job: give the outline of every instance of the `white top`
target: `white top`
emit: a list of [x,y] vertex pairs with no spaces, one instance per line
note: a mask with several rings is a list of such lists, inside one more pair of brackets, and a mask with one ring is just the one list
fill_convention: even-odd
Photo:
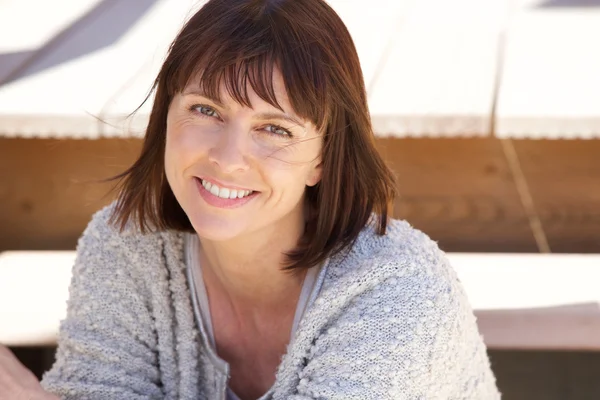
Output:
[[[192,292],[198,302],[200,315],[197,315],[197,319],[202,322],[207,333],[211,345],[216,353],[216,347],[208,298],[199,260],[199,249],[200,243],[196,234],[186,234],[185,247],[185,254],[187,267],[191,269],[194,280],[195,292]],[[309,269],[305,277],[296,309],[292,327],[290,340],[292,339],[297,329],[299,323],[308,307],[311,294],[315,288],[316,279],[322,266],[318,266]],[[227,387],[227,400],[241,400],[230,387]],[[268,399],[271,393],[270,389],[259,399]]]

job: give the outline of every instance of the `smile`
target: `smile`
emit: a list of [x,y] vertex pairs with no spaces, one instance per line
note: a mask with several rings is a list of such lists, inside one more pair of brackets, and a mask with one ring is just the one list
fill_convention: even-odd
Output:
[[247,189],[235,188],[231,188],[220,186],[214,183],[201,178],[196,177],[195,180],[200,195],[205,202],[213,207],[229,209],[240,207],[244,205],[256,197],[260,192]]
[[232,189],[224,187],[220,187],[206,180],[201,179],[202,186],[213,195],[225,199],[230,199],[243,198],[253,193],[252,189],[250,190]]

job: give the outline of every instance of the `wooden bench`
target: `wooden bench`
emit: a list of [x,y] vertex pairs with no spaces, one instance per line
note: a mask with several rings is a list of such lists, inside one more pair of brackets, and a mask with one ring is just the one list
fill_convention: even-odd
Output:
[[[448,256],[467,292],[477,317],[480,330],[488,347],[493,349],[600,350],[600,254],[581,255],[565,254],[543,254],[449,253]],[[38,346],[55,344],[60,320],[65,317],[66,303],[75,251],[15,251],[0,254],[0,343],[13,346]]]

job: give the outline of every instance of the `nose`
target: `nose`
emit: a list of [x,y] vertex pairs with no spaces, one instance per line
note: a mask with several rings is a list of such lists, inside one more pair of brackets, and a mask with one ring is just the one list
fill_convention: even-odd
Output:
[[214,145],[208,152],[209,161],[215,165],[224,173],[229,174],[246,170],[250,167],[247,161],[245,140],[246,134],[240,129],[232,129],[222,131],[219,138]]

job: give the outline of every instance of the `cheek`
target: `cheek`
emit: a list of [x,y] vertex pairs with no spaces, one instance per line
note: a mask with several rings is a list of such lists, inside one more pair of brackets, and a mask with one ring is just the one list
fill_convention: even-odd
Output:
[[321,148],[320,142],[316,140],[305,141],[282,147],[261,159],[261,162],[266,175],[268,175],[273,184],[282,187],[299,187],[303,191],[309,178],[313,176],[315,172],[315,168],[319,163]]
[[298,162],[292,163],[281,158],[270,157],[265,159],[261,162],[261,169],[263,172],[263,178],[269,185],[277,198],[284,201],[297,201],[304,193],[306,185],[306,178],[310,169],[310,163],[304,162]]
[[254,146],[261,149],[261,154],[262,158],[271,160],[274,167],[285,170],[294,169],[299,169],[296,167],[306,167],[313,163],[319,157],[321,149],[320,138],[316,137],[312,138],[293,139],[292,141],[278,141],[274,140],[267,145],[262,143]]
[[167,130],[165,159],[169,158],[172,162],[172,164],[184,167],[191,163],[195,162],[200,158],[204,157],[208,153],[208,149],[213,146],[218,134],[214,128],[209,128],[202,126],[191,124],[181,124],[168,128]]

